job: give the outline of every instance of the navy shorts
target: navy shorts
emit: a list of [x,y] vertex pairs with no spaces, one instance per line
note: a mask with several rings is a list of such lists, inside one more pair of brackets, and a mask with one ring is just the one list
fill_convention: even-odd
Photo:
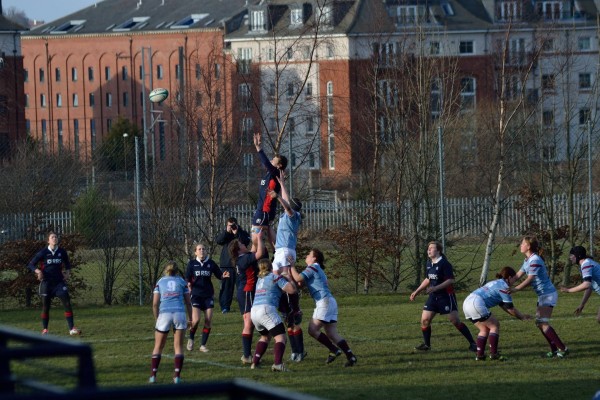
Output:
[[271,213],[265,212],[261,210],[256,210],[253,217],[252,222],[252,226],[269,226],[274,219],[275,217],[275,213]]
[[242,315],[251,311],[252,305],[254,299],[255,293],[254,291],[238,291],[237,294],[237,298],[240,311]]
[[51,298],[55,297],[62,298],[69,296],[67,285],[64,281],[58,282],[51,282],[43,280],[40,284],[39,289],[39,295],[43,297],[47,297]]
[[211,295],[211,297],[197,296],[192,296],[191,299],[192,306],[195,308],[199,308],[200,310],[204,311],[210,308],[214,308],[214,299]]
[[454,311],[458,310],[456,295],[454,293],[450,294],[446,293],[431,293],[428,298],[423,308],[425,310],[435,312],[441,314],[448,314]]

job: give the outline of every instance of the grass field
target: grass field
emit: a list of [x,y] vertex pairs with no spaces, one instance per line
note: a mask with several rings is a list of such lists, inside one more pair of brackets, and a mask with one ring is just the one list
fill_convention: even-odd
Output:
[[[595,318],[600,301],[594,293],[582,317],[574,317],[573,312],[581,298],[581,294],[560,294],[552,323],[572,352],[566,359],[542,359],[549,346],[532,322],[514,320],[498,308],[493,309],[501,322],[500,351],[509,359],[504,362],[475,362],[473,353],[467,351],[467,342],[444,317],[437,316],[433,324],[432,351],[422,354],[412,349],[421,342],[419,320],[425,296],[421,296],[412,304],[406,294],[338,296],[340,332],[348,341],[358,358],[357,367],[344,368],[343,356],[330,366],[324,364],[328,351],[305,333],[305,343],[308,356],[302,363],[287,363],[291,373],[272,373],[269,368],[253,370],[240,364],[242,319],[237,311],[224,315],[216,312],[208,345],[210,353],[187,352],[182,376],[184,382],[203,382],[243,378],[328,399],[472,399],[484,397],[492,399],[591,399],[600,386],[600,344],[599,327]],[[149,375],[154,323],[150,306],[83,307],[75,305],[76,325],[82,329],[83,336],[77,339],[92,345],[99,387],[145,385]],[[40,332],[39,309],[19,309],[0,311],[0,324]],[[17,373],[39,378],[56,367],[46,359],[42,362],[13,365]],[[51,309],[50,331],[60,336],[68,336],[61,306]],[[158,376],[159,383],[169,383],[172,372],[172,346],[167,345]],[[530,289],[515,296],[515,304],[522,312],[535,313],[535,297]],[[312,314],[313,302],[305,295],[302,304],[306,317]],[[264,356],[264,364],[270,366],[272,362],[272,345]],[[461,303],[467,293],[458,293]],[[469,323],[472,332],[476,336],[477,330]],[[286,360],[291,351],[286,348]]]

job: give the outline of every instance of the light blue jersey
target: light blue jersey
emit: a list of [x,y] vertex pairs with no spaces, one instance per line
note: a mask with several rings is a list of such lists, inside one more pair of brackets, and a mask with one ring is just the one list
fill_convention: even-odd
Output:
[[541,257],[534,252],[530,257],[525,260],[520,270],[524,272],[529,276],[535,276],[531,284],[531,285],[536,294],[539,296],[550,294],[556,292],[556,289],[549,278],[546,266]]
[[253,306],[262,305],[271,305],[277,308],[285,285],[289,283],[284,277],[278,276],[271,273],[266,276],[258,279],[256,287],[255,297],[254,299]]
[[315,263],[306,267],[301,273],[308,288],[311,296],[316,302],[326,297],[332,297],[332,294],[329,289],[326,275],[322,269],[319,264]]
[[160,294],[160,298],[159,313],[166,312],[184,312],[186,311],[184,299],[184,295],[189,292],[187,284],[183,278],[179,276],[163,276],[156,284],[153,293]]
[[275,248],[285,248],[296,249],[297,240],[298,232],[302,220],[301,215],[299,212],[294,211],[294,215],[290,217],[287,213],[283,213],[280,217],[276,237],[276,243]]
[[582,277],[584,281],[591,280],[592,287],[594,291],[600,294],[600,264],[592,259],[588,258],[583,261],[583,262],[580,266]]
[[501,303],[512,303],[512,299],[511,295],[505,292],[509,287],[504,279],[499,279],[492,281],[474,291],[473,294],[479,296],[484,302],[486,307],[489,308],[499,305]]

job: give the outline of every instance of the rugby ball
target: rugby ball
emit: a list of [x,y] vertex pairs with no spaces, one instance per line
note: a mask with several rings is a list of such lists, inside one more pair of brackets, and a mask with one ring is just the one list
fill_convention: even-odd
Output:
[[163,88],[157,88],[152,90],[149,94],[149,100],[154,103],[160,103],[167,99],[169,93],[167,89]]

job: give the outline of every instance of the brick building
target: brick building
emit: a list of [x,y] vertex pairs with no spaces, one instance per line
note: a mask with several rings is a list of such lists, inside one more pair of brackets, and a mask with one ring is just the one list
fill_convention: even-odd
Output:
[[0,1],[0,117],[0,159],[7,157],[16,142],[26,137],[24,107],[23,84],[23,57],[21,51],[21,32],[26,29],[8,20],[2,14],[2,5]]

